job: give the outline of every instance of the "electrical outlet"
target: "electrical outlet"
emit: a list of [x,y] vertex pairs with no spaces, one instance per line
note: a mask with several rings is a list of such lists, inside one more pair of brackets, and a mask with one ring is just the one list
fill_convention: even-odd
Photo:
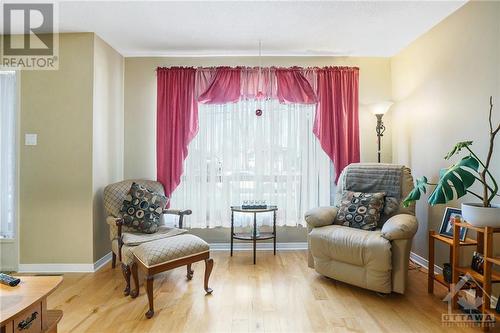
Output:
[[37,144],[37,134],[25,134],[25,145],[28,146],[36,146]]

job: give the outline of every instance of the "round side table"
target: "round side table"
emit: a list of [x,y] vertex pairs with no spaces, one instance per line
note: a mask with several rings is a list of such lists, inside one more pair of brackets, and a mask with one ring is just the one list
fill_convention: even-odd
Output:
[[[277,206],[267,206],[267,208],[258,209],[244,208],[241,206],[231,206],[231,242],[230,251],[231,257],[233,254],[233,243],[234,239],[253,242],[253,264],[256,264],[256,242],[262,240],[273,239],[274,256],[276,253],[276,213],[278,209]],[[248,213],[253,214],[253,233],[234,233],[234,212],[244,213]],[[257,224],[256,217],[258,213],[264,213],[267,212],[273,212],[273,232],[263,232],[257,235]]]

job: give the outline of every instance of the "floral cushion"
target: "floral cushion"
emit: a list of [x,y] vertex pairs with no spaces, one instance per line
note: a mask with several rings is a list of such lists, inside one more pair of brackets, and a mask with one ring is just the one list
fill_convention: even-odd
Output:
[[168,199],[167,197],[159,193],[154,192],[147,188],[134,182],[131,187],[123,202],[120,212],[124,222],[124,225],[142,233],[155,233],[158,229],[161,223],[160,219],[163,211],[167,205]]
[[347,191],[343,193],[343,194],[338,213],[334,222],[336,224],[366,230],[375,230],[379,222],[381,213],[384,207],[384,201],[385,193],[382,192],[378,193],[367,193]]

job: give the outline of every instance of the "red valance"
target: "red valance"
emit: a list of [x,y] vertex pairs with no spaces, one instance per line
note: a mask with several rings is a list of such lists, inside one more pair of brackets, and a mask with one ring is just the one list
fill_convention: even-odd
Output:
[[221,104],[237,102],[240,98],[241,92],[241,72],[240,68],[219,67],[216,70],[206,90],[199,95],[198,100],[199,103],[210,104]]
[[293,68],[289,69],[279,68],[235,67],[237,68],[223,67],[219,67],[215,69],[197,69],[201,72],[197,79],[198,102],[204,104],[218,104],[233,103],[243,99],[261,99],[266,98],[277,99],[284,104],[288,103],[315,104],[317,101],[316,95],[310,83],[299,68]]
[[289,103],[312,104],[316,104],[317,100],[316,95],[310,84],[304,76],[299,70],[278,69],[276,70],[277,86],[277,96],[280,103]]

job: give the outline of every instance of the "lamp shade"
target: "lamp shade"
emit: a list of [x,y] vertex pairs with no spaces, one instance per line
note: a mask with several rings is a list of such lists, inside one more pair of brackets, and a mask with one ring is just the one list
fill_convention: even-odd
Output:
[[385,101],[387,102],[382,102],[373,104],[370,106],[371,110],[371,111],[374,115],[383,114],[387,113],[387,112],[394,103],[390,101]]

